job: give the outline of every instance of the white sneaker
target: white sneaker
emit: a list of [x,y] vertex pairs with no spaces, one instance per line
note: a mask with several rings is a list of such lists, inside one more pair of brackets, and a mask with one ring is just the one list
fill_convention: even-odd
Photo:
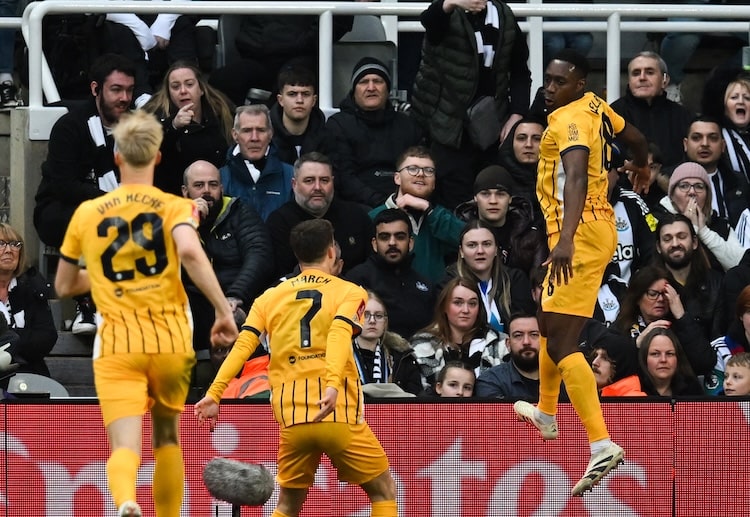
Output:
[[141,507],[134,501],[126,501],[119,507],[117,517],[142,517]]
[[665,89],[668,99],[681,105],[682,101],[681,92],[681,88],[680,84],[669,84]]
[[625,451],[618,445],[612,442],[609,446],[592,456],[583,477],[578,482],[571,491],[572,496],[582,496],[584,492],[592,489],[605,476],[611,471],[624,462],[624,455]]
[[76,335],[91,335],[95,334],[97,329],[94,314],[91,310],[79,305],[76,312],[71,328],[72,333]]
[[524,401],[518,401],[514,403],[513,408],[519,420],[525,421],[537,428],[540,432],[543,440],[555,440],[558,436],[558,431],[556,419],[549,424],[544,424],[536,420],[536,409],[534,405]]

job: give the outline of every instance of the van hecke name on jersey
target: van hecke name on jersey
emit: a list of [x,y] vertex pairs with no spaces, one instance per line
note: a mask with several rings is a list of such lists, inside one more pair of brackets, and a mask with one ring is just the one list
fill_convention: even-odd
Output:
[[300,274],[292,280],[292,286],[294,287],[302,283],[306,283],[325,284],[329,283],[332,279],[325,277],[321,276],[317,276],[313,274]]
[[[163,203],[161,199],[150,196],[150,195],[138,193],[132,193],[125,196],[125,202],[130,203],[140,203],[148,206],[158,211],[162,207]],[[103,214],[111,208],[122,205],[123,200],[119,197],[114,197],[101,204],[97,207],[99,213]]]

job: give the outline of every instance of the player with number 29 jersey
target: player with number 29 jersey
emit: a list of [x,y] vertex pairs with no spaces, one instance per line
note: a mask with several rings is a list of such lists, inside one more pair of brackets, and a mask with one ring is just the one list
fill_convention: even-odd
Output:
[[[267,333],[270,352],[269,380],[272,388],[272,404],[275,418],[282,428],[298,424],[311,422],[320,409],[315,403],[323,397],[326,387],[335,387],[339,391],[335,409],[324,421],[358,424],[363,422],[363,397],[351,345],[351,337],[361,332],[360,321],[368,295],[361,287],[316,269],[306,269],[300,274],[268,290],[254,302],[234,347],[243,353],[230,353],[219,371],[207,395],[218,403],[222,393],[235,373],[241,369],[244,358],[249,357],[258,345],[262,334]],[[325,378],[319,375],[325,370]]]
[[197,229],[198,223],[197,211],[193,201],[165,193],[152,186],[128,184],[100,197],[83,202],[77,209],[70,222],[60,251],[62,259],[77,265],[81,256],[101,258],[85,264],[91,284],[91,290],[101,316],[94,348],[94,358],[115,354],[136,353],[184,353],[192,351],[192,320],[186,295],[180,279],[180,263],[172,237],[172,231],[177,225],[188,224]]

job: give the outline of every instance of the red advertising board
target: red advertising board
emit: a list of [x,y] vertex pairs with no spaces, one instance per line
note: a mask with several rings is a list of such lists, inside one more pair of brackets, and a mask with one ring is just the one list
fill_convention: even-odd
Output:
[[[586,436],[570,405],[561,405],[559,416],[560,438],[544,443],[530,427],[514,420],[510,403],[447,403],[369,404],[365,416],[387,451],[398,486],[399,514],[404,517],[589,516],[724,516],[750,515],[750,498],[747,402],[646,403],[640,402],[603,404],[612,437],[626,449],[626,462],[583,498],[570,498],[569,491],[585,469],[589,454]],[[79,517],[116,515],[106,487],[105,467],[108,451],[96,404],[3,404],[4,454],[0,516]],[[230,516],[230,506],[214,502],[202,485],[201,468],[216,455],[263,464],[274,472],[278,431],[268,406],[255,404],[224,404],[216,432],[197,427],[189,406],[182,420],[181,436],[187,473],[182,516]],[[360,489],[339,483],[329,462],[322,462],[302,516],[369,516],[369,506]],[[154,464],[146,439],[139,477],[138,497],[147,516],[153,516],[150,488]],[[270,516],[277,496],[277,491],[263,508],[244,508],[242,516]]]

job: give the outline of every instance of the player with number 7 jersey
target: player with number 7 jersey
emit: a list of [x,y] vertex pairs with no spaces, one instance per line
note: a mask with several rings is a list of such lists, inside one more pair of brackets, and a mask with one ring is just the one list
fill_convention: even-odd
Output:
[[362,486],[371,502],[373,517],[398,517],[395,482],[390,474],[388,460],[384,450],[364,419],[363,395],[351,344],[352,336],[358,334],[367,296],[363,288],[332,275],[337,260],[332,225],[328,220],[317,218],[299,223],[291,231],[290,244],[300,266],[301,273],[268,290],[255,300],[236,342],[220,369],[206,396],[195,405],[194,411],[200,425],[208,422],[212,431],[218,418],[220,397],[228,384],[259,345],[261,336],[266,333],[270,352],[269,378],[274,416],[280,426],[277,481],[281,487],[277,506],[271,517],[298,517],[313,482],[322,454],[326,454],[336,468],[339,480]]
[[325,420],[354,424],[363,422],[363,397],[359,378],[351,349],[351,336],[361,332],[360,321],[368,295],[361,287],[317,269],[311,268],[267,291],[254,302],[232,351],[226,359],[207,394],[218,402],[225,388],[258,346],[261,335],[267,333],[270,351],[269,380],[272,390],[272,403],[275,419],[283,427],[312,422],[320,408],[314,404],[322,398],[328,383],[341,387],[335,409]]

